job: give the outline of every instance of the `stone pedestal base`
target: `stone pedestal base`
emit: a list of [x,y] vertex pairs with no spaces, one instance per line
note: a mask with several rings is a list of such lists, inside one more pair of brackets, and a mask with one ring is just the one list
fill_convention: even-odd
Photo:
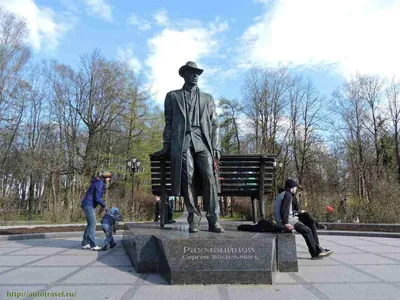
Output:
[[125,224],[123,245],[136,271],[140,273],[159,273],[171,284],[272,284],[275,271],[291,272],[298,271],[295,239],[293,234],[275,234],[244,232],[236,230],[236,225],[223,224],[226,231],[220,234],[208,232],[206,227],[200,226],[200,232],[195,234],[189,234],[187,224],[177,224],[160,229],[157,223],[145,223],[135,224]]

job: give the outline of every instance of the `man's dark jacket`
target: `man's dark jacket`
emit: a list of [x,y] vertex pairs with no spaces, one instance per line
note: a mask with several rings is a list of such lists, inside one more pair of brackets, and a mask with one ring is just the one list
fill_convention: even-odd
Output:
[[[164,147],[169,148],[171,153],[171,195],[176,196],[181,196],[181,179],[182,157],[183,145],[186,129],[186,111],[183,87],[182,89],[169,92],[166,96],[164,105],[165,125],[163,136]],[[218,119],[213,98],[210,94],[199,91],[200,123],[200,127],[206,141],[206,146],[212,155],[214,155],[214,150],[220,150],[219,139]],[[218,188],[219,186],[218,177],[215,182]]]

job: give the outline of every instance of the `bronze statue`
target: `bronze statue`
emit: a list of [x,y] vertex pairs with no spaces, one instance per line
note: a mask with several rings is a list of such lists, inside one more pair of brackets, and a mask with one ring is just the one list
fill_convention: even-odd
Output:
[[166,96],[164,105],[165,125],[163,136],[163,148],[154,155],[162,156],[171,154],[171,195],[176,196],[183,195],[188,214],[189,232],[193,233],[198,232],[201,218],[201,212],[196,206],[197,196],[202,196],[207,212],[206,216],[209,224],[209,231],[220,233],[223,229],[219,222],[219,213],[218,190],[219,184],[215,167],[220,157],[219,133],[216,110],[213,97],[209,94],[200,91],[197,85],[197,81],[203,70],[199,68],[195,62],[189,61],[179,69],[179,75],[184,78],[185,82],[182,89],[169,92]]

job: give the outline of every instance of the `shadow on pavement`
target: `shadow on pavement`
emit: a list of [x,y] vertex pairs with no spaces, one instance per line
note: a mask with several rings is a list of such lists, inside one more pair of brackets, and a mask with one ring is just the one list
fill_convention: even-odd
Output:
[[[140,274],[136,272],[131,262],[122,245],[122,234],[114,236],[116,244],[112,249],[96,251],[88,249],[81,249],[81,237],[77,237],[54,239],[35,239],[17,240],[7,241],[17,246],[17,244],[25,246],[19,250],[12,253],[12,255],[43,255],[47,256],[40,261],[40,266],[46,267],[47,266],[74,266],[82,268],[97,267],[109,267],[119,271],[116,272],[129,273],[132,277],[132,284],[138,279],[140,279],[151,284],[168,284],[157,274]],[[97,245],[102,246],[104,241],[104,234],[96,232],[96,239]],[[57,257],[56,261],[53,257]]]

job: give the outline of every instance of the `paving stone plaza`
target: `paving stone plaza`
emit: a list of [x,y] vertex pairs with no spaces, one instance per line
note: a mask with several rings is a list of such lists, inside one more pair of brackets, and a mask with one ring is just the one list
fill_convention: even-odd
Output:
[[[296,236],[299,265],[299,273],[278,273],[274,285],[200,285],[170,286],[157,274],[137,274],[131,264],[121,244],[121,235],[116,238],[117,246],[111,250],[98,252],[80,249],[80,239],[75,232],[75,237],[55,239],[34,239],[10,241],[0,241],[0,299],[121,299],[125,300],[136,299],[195,299],[220,300],[281,299],[400,299],[400,239],[391,238],[363,237],[320,235],[322,246],[336,250],[331,257],[316,261],[310,260],[304,240],[300,235]],[[57,297],[50,297],[44,293],[64,293]],[[98,243],[102,244],[103,234],[97,233]],[[29,297],[34,292],[41,292],[38,297]]]

